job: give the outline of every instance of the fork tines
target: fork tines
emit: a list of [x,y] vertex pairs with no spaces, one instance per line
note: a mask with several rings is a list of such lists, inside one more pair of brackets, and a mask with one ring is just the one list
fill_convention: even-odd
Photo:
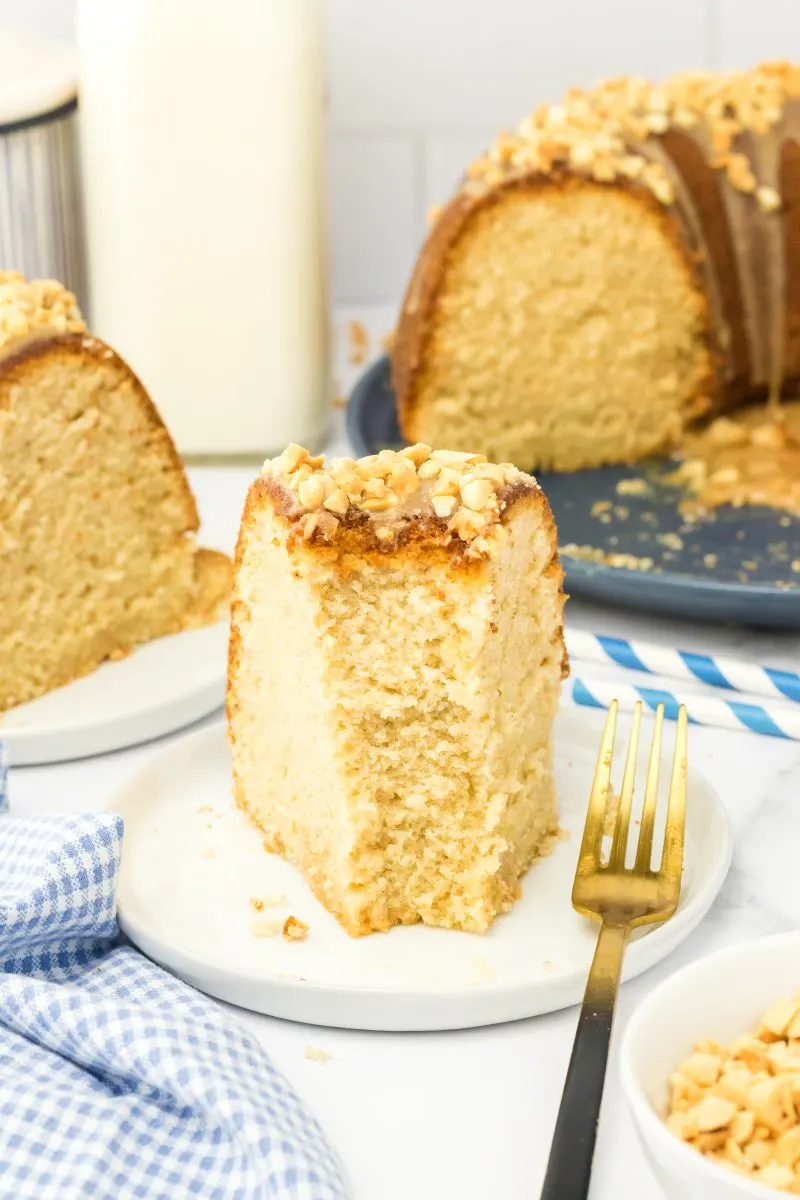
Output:
[[[670,784],[664,843],[658,870],[653,872],[652,860],[664,713],[664,704],[658,706],[648,765],[644,801],[635,861],[632,867],[626,867],[626,860],[642,714],[642,702],[638,703],[635,710],[617,812],[613,812],[614,798],[610,784],[613,747],[617,723],[618,705],[614,700],[609,709],[596,766],[579,858],[578,875],[587,877],[600,871],[615,874],[662,877],[666,880],[679,880],[682,867],[685,819],[687,756],[687,713],[683,705],[679,710]],[[608,862],[602,863],[603,839],[613,819],[613,836]]]

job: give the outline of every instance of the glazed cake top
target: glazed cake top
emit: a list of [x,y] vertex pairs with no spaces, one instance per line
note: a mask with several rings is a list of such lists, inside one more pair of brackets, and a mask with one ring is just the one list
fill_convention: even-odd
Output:
[[653,140],[676,128],[701,141],[712,166],[722,172],[735,190],[753,194],[763,212],[777,211],[781,202],[771,171],[762,171],[736,143],[742,134],[766,135],[779,125],[790,102],[800,98],[800,66],[781,61],[767,62],[751,70],[735,72],[683,72],[658,85],[634,76],[603,80],[590,89],[571,89],[560,104],[543,104],[521,122],[517,130],[500,134],[486,153],[468,167],[468,182],[491,185],[532,169],[547,175],[562,167],[584,172],[600,182],[626,178],[644,184],[662,204],[670,204],[677,198],[668,165],[652,152]]
[[507,536],[503,524],[514,502],[525,494],[542,492],[535,480],[510,464],[491,464],[483,455],[434,449],[422,444],[356,459],[338,458],[325,465],[324,456],[313,456],[298,444],[291,444],[281,455],[265,463],[262,474],[281,514],[296,526],[304,541],[334,542],[343,531],[359,531],[377,548],[389,551],[413,538],[449,547],[473,559],[486,557]]

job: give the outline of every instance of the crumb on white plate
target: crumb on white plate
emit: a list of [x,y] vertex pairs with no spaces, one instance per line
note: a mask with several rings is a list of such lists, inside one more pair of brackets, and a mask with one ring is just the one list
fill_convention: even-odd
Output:
[[304,940],[308,937],[309,927],[306,923],[291,915],[290,915],[283,924],[282,932],[284,937],[288,940]]
[[321,1063],[325,1063],[331,1059],[332,1055],[327,1051],[309,1044],[304,1048],[304,1057],[309,1060]]
[[259,896],[250,897],[250,903],[255,911],[260,912],[267,908],[274,908],[288,906],[288,898],[284,893]]
[[479,982],[487,982],[493,980],[495,976],[495,972],[489,961],[484,956],[478,956],[475,960],[476,975]]
[[263,920],[253,921],[251,928],[251,932],[254,937],[261,938],[269,938],[276,937],[282,930],[282,925],[281,921]]
[[214,849],[210,847],[204,847],[201,852],[201,856],[205,859],[212,859],[216,857],[216,853]]

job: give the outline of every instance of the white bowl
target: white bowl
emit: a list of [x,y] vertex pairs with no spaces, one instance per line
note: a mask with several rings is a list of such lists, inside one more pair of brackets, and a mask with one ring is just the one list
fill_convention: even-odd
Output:
[[677,1200],[772,1200],[783,1194],[753,1182],[714,1163],[671,1133],[662,1120],[668,1100],[668,1077],[691,1052],[695,1042],[709,1038],[724,1044],[753,1029],[766,1009],[779,998],[800,993],[800,932],[791,932],[731,946],[684,968],[653,990],[640,1005],[624,1031],[621,1047],[621,1067],[623,1086],[645,1154],[666,1195]]

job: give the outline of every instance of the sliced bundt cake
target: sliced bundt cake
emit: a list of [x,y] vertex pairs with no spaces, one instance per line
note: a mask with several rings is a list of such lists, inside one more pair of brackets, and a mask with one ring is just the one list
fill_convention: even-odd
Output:
[[17,273],[0,272],[0,665],[0,710],[8,709],[89,672],[106,659],[126,654],[134,645],[223,615],[229,592],[230,562],[224,555],[196,548],[197,512],[182,464],[153,404],[133,372],[108,346],[88,335],[72,295],[54,281],[27,282]]
[[463,184],[436,220],[407,290],[394,343],[393,374],[405,438],[479,450],[525,467],[569,469],[636,459],[675,445],[696,417],[793,389],[800,378],[800,67],[769,62],[747,73],[684,73],[659,86],[628,77],[604,82],[589,91],[572,90],[559,105],[543,105],[469,168]]

